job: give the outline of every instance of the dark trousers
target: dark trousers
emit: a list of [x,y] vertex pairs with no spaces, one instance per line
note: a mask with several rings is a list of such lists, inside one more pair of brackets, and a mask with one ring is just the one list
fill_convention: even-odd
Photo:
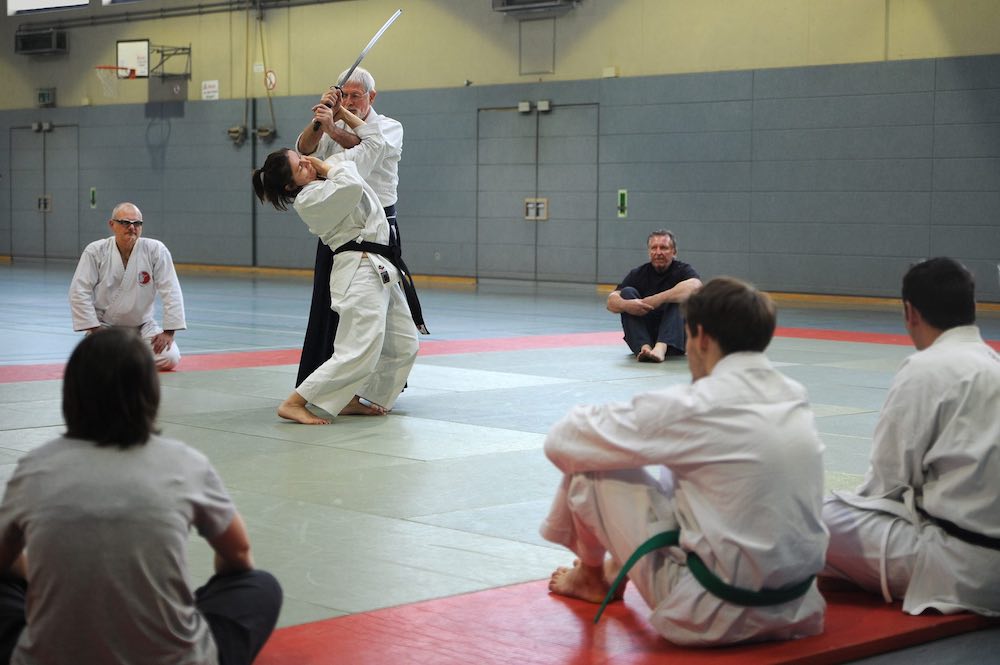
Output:
[[[196,606],[208,623],[217,647],[220,665],[250,665],[268,639],[276,624],[282,601],[282,593],[279,583],[271,574],[259,569],[239,573],[213,576],[206,584],[195,592]],[[3,577],[0,581],[0,665],[7,665],[20,635],[26,624],[25,613],[26,582],[22,579]]]
[[[686,338],[684,323],[679,304],[667,303],[643,316],[637,316],[626,313],[621,313],[621,319],[625,341],[634,354],[638,354],[644,345],[654,346],[658,342],[667,343],[667,355],[681,355],[685,352]],[[628,300],[642,298],[634,287],[625,287],[619,292],[622,298]]]
[[[299,385],[321,365],[333,355],[335,337],[339,321],[339,314],[331,309],[330,286],[330,276],[334,259],[333,250],[321,241],[317,241],[312,298],[295,386]],[[396,217],[395,205],[384,208],[390,227],[390,246],[401,246]]]

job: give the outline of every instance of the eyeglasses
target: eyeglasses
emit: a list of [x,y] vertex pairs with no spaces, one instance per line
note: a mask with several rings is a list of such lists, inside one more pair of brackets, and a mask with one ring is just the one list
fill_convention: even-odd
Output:
[[112,221],[117,223],[125,227],[132,226],[141,228],[143,224],[142,220],[112,219]]

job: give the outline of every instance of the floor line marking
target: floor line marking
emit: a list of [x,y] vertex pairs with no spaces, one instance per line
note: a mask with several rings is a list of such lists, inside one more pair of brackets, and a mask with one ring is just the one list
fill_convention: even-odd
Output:
[[[427,340],[421,342],[419,356],[518,351],[551,348],[564,348],[624,344],[621,331],[573,333],[514,337],[454,340]],[[291,365],[299,363],[300,348],[219,353],[191,354],[183,356],[180,371],[199,371]],[[775,337],[910,346],[912,340],[905,334],[845,331],[829,329],[780,327],[775,332]],[[64,363],[44,363],[46,364],[0,365],[0,384],[7,383],[62,379]],[[987,344],[1000,352],[1000,340],[987,340]]]

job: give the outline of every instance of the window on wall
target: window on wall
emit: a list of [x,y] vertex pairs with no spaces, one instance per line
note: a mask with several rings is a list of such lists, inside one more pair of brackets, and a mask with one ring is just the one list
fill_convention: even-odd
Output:
[[7,0],[7,15],[12,16],[16,14],[50,10],[68,9],[80,7],[85,7],[89,4],[89,0]]

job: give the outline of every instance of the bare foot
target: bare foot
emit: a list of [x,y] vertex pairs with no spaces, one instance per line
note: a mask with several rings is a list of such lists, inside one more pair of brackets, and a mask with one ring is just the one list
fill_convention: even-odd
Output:
[[655,351],[646,347],[644,347],[637,356],[637,360],[640,362],[644,362],[659,363],[664,361],[664,357],[657,355]]
[[316,425],[330,424],[330,421],[317,417],[307,409],[305,405],[301,405],[287,400],[277,408],[277,414],[282,418],[303,424]]
[[382,407],[374,403],[355,395],[352,399],[350,403],[341,410],[338,415],[355,415],[378,416],[386,415],[387,411]]
[[610,585],[605,580],[604,566],[594,567],[581,565],[580,560],[574,560],[573,568],[561,567],[552,573],[548,587],[550,592],[560,595],[579,599],[598,604],[602,603],[608,591]]

